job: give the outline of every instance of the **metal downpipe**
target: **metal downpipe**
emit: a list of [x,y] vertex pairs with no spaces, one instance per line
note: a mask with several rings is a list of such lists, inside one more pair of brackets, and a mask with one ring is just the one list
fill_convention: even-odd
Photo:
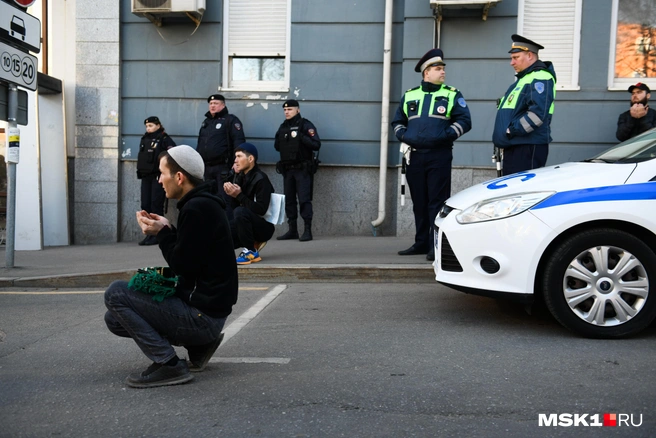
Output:
[[372,226],[373,235],[377,236],[377,228],[385,221],[386,201],[386,180],[387,174],[389,123],[390,89],[391,53],[392,40],[393,0],[385,0],[384,51],[383,76],[381,111],[381,123],[380,156],[379,185],[378,216],[375,220],[371,222]]

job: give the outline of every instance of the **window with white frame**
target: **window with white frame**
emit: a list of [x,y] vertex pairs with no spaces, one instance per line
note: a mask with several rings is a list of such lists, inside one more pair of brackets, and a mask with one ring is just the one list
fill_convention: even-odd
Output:
[[291,0],[224,0],[223,56],[222,85],[223,89],[286,91],[289,87],[289,76],[290,18]]
[[645,82],[651,87],[656,87],[656,6],[653,0],[613,0],[609,78],[609,88],[626,90],[628,86],[637,82]]
[[558,90],[579,90],[579,67],[582,0],[519,0],[518,21],[518,34],[534,41],[545,48],[539,52],[539,58],[544,61],[552,61],[557,79],[556,85]]

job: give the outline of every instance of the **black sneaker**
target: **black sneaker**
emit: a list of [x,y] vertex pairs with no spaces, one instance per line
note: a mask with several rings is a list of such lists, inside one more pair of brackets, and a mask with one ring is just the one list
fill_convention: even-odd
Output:
[[189,354],[189,363],[190,361],[189,371],[194,372],[199,372],[203,371],[216,350],[217,350],[222,341],[224,335],[222,332],[216,340],[208,344],[201,346],[194,346],[186,347]]
[[180,359],[175,366],[170,366],[154,363],[149,366],[146,370],[141,373],[132,373],[126,380],[126,384],[131,387],[136,388],[147,388],[180,384],[190,381],[195,377],[190,374],[186,361]]

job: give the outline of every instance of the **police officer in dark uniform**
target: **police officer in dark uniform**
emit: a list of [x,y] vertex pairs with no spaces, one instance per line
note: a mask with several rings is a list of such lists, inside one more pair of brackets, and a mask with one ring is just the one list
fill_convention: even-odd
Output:
[[406,176],[412,200],[416,227],[415,242],[410,248],[398,252],[399,255],[427,254],[427,260],[434,261],[433,232],[433,223],[439,210],[450,195],[451,189],[451,174],[452,150],[454,141],[471,129],[471,116],[465,100],[459,90],[444,84],[445,76],[445,64],[442,50],[436,48],[428,51],[417,63],[414,71],[422,73],[422,81],[420,86],[407,91],[402,98],[392,123],[396,137],[403,143],[404,156],[407,161],[407,169]]
[[[309,120],[302,118],[300,114],[299,103],[292,99],[286,101],[283,105],[285,120],[280,126],[275,136],[274,145],[275,149],[280,152],[281,159],[277,164],[277,169],[282,173],[284,181],[285,211],[288,219],[289,229],[284,235],[277,237],[277,240],[299,239],[301,241],[312,241],[311,225],[313,216],[312,202],[313,174],[316,170],[314,152],[320,149],[321,141],[314,125]],[[297,196],[300,207],[300,214],[304,221],[305,228],[303,234],[299,237],[297,226]]]
[[[163,216],[165,193],[163,187],[158,183],[159,173],[159,154],[177,145],[166,132],[157,116],[151,116],[144,120],[146,132],[141,139],[137,159],[137,178],[141,180],[141,210]],[[157,245],[157,237],[149,235],[139,242],[139,245]]]
[[216,181],[220,195],[226,200],[226,212],[230,220],[232,217],[231,198],[224,193],[223,184],[230,176],[234,160],[234,152],[237,147],[245,142],[245,137],[241,121],[235,116],[229,113],[225,103],[225,98],[219,94],[208,96],[209,111],[205,114],[206,118],[202,124],[199,132],[197,150],[205,162],[205,181]]
[[554,109],[556,76],[552,63],[548,61],[544,62],[538,59],[538,51],[544,47],[524,37],[514,34],[512,38],[511,55],[511,65],[516,72],[517,79],[508,89],[503,97],[499,101],[493,134],[493,145],[502,151],[503,175],[506,175],[545,166],[548,154],[548,146],[552,139],[550,125]]

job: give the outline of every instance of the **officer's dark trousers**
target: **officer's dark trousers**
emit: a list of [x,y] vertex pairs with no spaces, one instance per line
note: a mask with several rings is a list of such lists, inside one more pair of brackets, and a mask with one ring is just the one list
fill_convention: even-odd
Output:
[[224,181],[222,176],[228,175],[232,167],[225,164],[209,166],[206,163],[204,177],[205,181],[215,181],[218,187],[218,195],[222,197],[226,204],[225,210],[229,220],[233,219],[233,211],[231,203],[233,198],[226,194],[223,187]]
[[165,197],[165,192],[163,188],[159,183],[156,175],[142,177],[141,182],[141,209],[149,213],[154,213],[159,215],[163,215],[163,209]]
[[548,153],[548,144],[529,144],[525,145],[518,145],[503,149],[503,175],[508,175],[523,171],[542,167],[546,164]]
[[264,219],[247,208],[241,206],[234,209],[234,218],[230,220],[230,225],[234,248],[244,247],[253,250],[254,248],[254,241],[263,242],[270,240],[273,235],[275,230],[275,226]]
[[451,163],[452,159],[451,148],[447,150],[411,151],[410,162],[406,169],[406,177],[410,191],[415,219],[416,233],[414,246],[420,250],[431,250],[433,243],[433,226],[435,218],[439,210],[450,195],[451,189]]
[[300,214],[304,221],[311,222],[313,217],[313,210],[311,201],[312,195],[312,176],[309,171],[304,168],[298,169],[290,169],[285,171],[283,175],[284,183],[285,205],[285,210],[288,221],[296,221],[298,216],[297,205],[297,196],[300,207]]

